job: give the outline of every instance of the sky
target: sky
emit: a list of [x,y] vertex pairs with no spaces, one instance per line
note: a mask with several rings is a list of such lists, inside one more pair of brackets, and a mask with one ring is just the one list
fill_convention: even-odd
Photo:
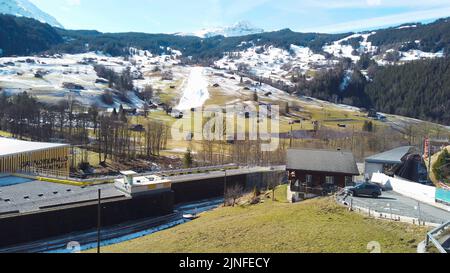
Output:
[[193,32],[201,29],[222,26],[228,26],[240,21],[247,21],[256,27],[270,31],[288,28],[300,32],[315,32],[334,33],[367,30],[413,22],[428,22],[434,19],[445,17],[450,17],[450,0],[30,0],[38,7],[56,18],[67,29],[93,29],[105,32],[126,32],[130,31],[152,33],[162,33]]

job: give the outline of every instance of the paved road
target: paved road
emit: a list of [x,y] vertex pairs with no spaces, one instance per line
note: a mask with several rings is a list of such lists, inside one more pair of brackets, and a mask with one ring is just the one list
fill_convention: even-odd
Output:
[[384,213],[397,215],[415,218],[419,218],[419,213],[422,221],[439,224],[444,223],[450,220],[450,212],[424,203],[418,202],[417,200],[404,196],[392,191],[384,192],[381,197],[376,199],[367,197],[347,197],[346,201],[349,202],[353,198],[353,205],[365,208],[370,208],[370,209],[380,213]]

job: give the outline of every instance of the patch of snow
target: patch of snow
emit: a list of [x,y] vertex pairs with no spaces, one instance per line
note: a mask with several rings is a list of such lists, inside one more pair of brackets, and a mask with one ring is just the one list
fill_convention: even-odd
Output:
[[230,70],[238,70],[238,67],[242,64],[247,65],[249,70],[257,76],[283,81],[287,84],[292,84],[289,79],[291,74],[304,73],[309,70],[332,65],[335,61],[328,61],[322,54],[316,54],[309,48],[295,45],[291,45],[289,50],[278,48],[274,46],[252,46],[243,51],[226,53],[223,58],[215,62],[215,66],[221,69]]
[[340,91],[344,91],[348,86],[350,82],[352,75],[353,71],[351,70],[347,70],[349,71],[346,71],[342,81],[339,87]]
[[376,34],[376,32],[372,32],[372,33],[362,35],[363,40],[364,41],[360,42],[360,50],[359,48],[360,53],[369,53],[373,54],[377,52],[378,48],[379,47],[373,46],[371,42],[368,42],[368,38],[372,35]]
[[338,58],[349,58],[354,62],[358,61],[361,57],[353,55],[353,53],[355,49],[350,45],[342,45],[342,43],[354,38],[360,37],[360,35],[359,34],[355,34],[334,42],[330,45],[325,45],[323,48],[324,51]]
[[231,26],[223,27],[218,27],[207,29],[203,29],[199,31],[192,33],[179,33],[176,35],[185,36],[196,36],[202,38],[208,38],[220,35],[226,37],[235,37],[248,35],[261,33],[265,30],[252,26],[252,24],[246,21],[241,21]]
[[208,84],[205,78],[204,71],[205,73],[204,67],[192,67],[190,73],[190,75],[187,81],[187,83],[183,89],[183,95],[179,103],[175,108],[177,110],[182,111],[203,106],[205,102],[209,99]]
[[292,44],[290,47],[290,49],[294,52],[296,57],[301,61],[308,62],[317,62],[324,61],[325,59],[325,57],[323,55],[319,54],[315,54],[312,50],[307,47],[303,47]]
[[[354,63],[360,60],[360,56],[353,54],[355,50],[360,54],[365,53],[374,53],[377,51],[377,47],[373,46],[371,42],[368,42],[368,38],[376,32],[361,34],[360,33],[354,34],[340,40],[334,42],[330,45],[325,45],[323,48],[324,51],[338,58],[350,58]],[[345,45],[343,43],[355,38],[362,38],[359,48],[355,49],[350,45]]]
[[404,29],[415,28],[418,26],[416,25],[405,25],[407,26],[403,26],[396,28],[399,29]]
[[[121,101],[117,97],[113,97],[114,105],[106,105],[102,102],[101,97],[109,88],[106,84],[100,83],[95,83],[98,77],[94,69],[95,64],[103,65],[117,72],[121,72],[129,66],[133,75],[139,75],[141,70],[145,70],[148,64],[143,65],[142,62],[149,59],[151,63],[152,58],[160,58],[160,56],[155,57],[150,54],[144,55],[144,52],[139,52],[135,54],[136,59],[132,57],[128,61],[121,57],[113,57],[97,52],[91,52],[80,54],[69,54],[48,56],[10,57],[0,58],[0,63],[2,66],[0,69],[0,84],[6,94],[10,95],[25,91],[35,96],[38,100],[56,104],[59,100],[70,97],[87,106],[95,104],[102,108],[115,107],[119,107],[121,103],[127,108],[134,108],[139,109],[145,104],[132,92],[127,92],[127,98],[130,102],[126,103]],[[72,83],[84,87],[80,90],[69,90],[64,87],[64,83]],[[43,74],[43,78],[35,77],[38,71]],[[132,61],[136,61],[135,65]]]
[[435,53],[429,52],[424,52],[420,50],[410,49],[412,50],[410,50],[406,52],[400,52],[402,56],[400,60],[401,61],[405,62],[406,61],[411,61],[423,59],[437,58],[441,58],[444,57],[444,53],[442,49],[441,51]]

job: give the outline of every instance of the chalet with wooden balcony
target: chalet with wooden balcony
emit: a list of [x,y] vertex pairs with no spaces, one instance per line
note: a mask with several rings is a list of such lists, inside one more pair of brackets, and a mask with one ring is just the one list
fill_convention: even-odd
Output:
[[345,186],[352,185],[354,181],[354,177],[360,175],[354,156],[351,152],[339,151],[299,149],[289,149],[287,152],[287,168],[289,181],[288,194],[288,200],[295,202],[306,199],[327,194]]

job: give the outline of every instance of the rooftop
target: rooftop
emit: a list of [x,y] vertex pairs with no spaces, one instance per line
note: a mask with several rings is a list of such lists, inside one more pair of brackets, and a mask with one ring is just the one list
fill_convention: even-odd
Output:
[[65,147],[69,145],[65,144],[37,142],[26,141],[9,138],[0,137],[0,157],[2,157],[21,153],[30,152],[49,149],[52,148]]
[[402,163],[402,159],[406,154],[410,153],[413,147],[414,146],[402,146],[404,147],[399,147],[385,152],[368,157],[364,160],[368,163],[375,163],[394,164],[398,164]]
[[[154,184],[160,184],[170,182],[170,180],[164,179],[158,176],[153,175],[149,175],[147,176],[137,176],[133,177],[133,185],[136,186],[146,186]],[[122,178],[120,179],[116,179],[116,181],[123,183],[124,181],[124,179]]]
[[136,175],[137,173],[133,171],[122,171],[120,172],[122,175],[129,176]]
[[102,190],[101,194],[103,198],[121,197],[123,194],[116,190],[112,184],[93,186],[81,187],[36,181],[31,181],[31,182],[0,187],[0,215],[10,212],[18,211],[22,213],[38,211],[43,208],[50,206],[55,206],[80,202],[85,202],[95,200],[98,198],[98,189]]
[[322,150],[294,149],[289,149],[287,152],[287,169],[298,170],[324,172],[348,174],[359,175],[359,173],[354,156],[351,152],[338,151]]

